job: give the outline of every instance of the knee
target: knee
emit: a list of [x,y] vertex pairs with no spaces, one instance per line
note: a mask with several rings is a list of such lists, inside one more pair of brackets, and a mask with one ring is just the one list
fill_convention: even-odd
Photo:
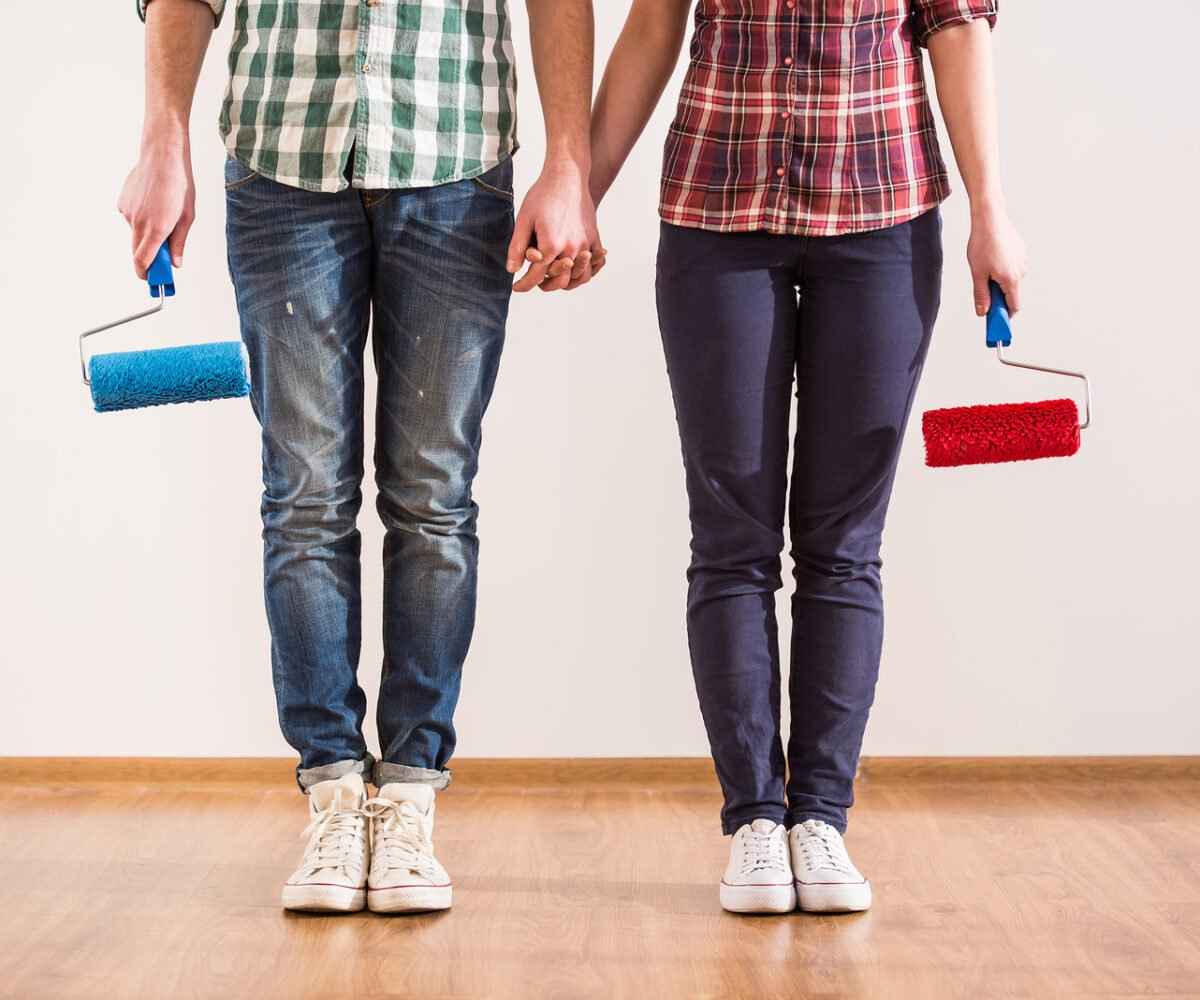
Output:
[[357,515],[361,505],[361,476],[334,476],[310,464],[300,463],[280,476],[269,477],[263,494],[262,511],[264,530],[268,535],[276,535],[287,541],[302,544],[327,544],[341,540],[355,533]]
[[793,527],[791,552],[796,580],[799,588],[833,586],[849,582],[864,581],[877,584],[879,579],[881,536],[876,528],[843,522],[818,528]]
[[781,556],[783,545],[782,533],[757,526],[741,524],[719,533],[703,533],[693,530],[692,558],[688,574],[691,603],[712,599],[773,593],[781,587]]
[[751,468],[749,458],[723,455],[719,461],[698,462],[685,452],[685,462],[692,534],[689,579],[693,595],[720,597],[770,593],[780,589],[781,555],[784,547],[783,522],[786,481],[766,476],[759,468]]
[[390,479],[379,481],[377,505],[380,517],[387,530],[437,537],[474,536],[478,509],[472,498],[469,484],[461,480],[440,478],[417,480]]

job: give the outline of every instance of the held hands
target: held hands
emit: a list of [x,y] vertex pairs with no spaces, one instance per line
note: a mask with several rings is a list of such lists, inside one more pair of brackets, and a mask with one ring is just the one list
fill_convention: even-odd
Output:
[[601,243],[597,227],[595,207],[588,189],[587,169],[568,159],[547,161],[540,177],[526,195],[517,218],[514,234],[508,251],[507,270],[514,275],[527,263],[527,268],[513,284],[514,291],[527,292],[537,287],[544,291],[570,290],[585,284],[601,270],[606,261],[606,252]]
[[1006,297],[1010,313],[1015,315],[1021,309],[1020,284],[1028,269],[1026,250],[1024,242],[1004,209],[973,212],[972,227],[967,253],[973,280],[975,308],[978,316],[986,315],[990,305],[989,279],[994,280],[1000,285]]
[[147,270],[163,242],[168,239],[173,266],[182,265],[184,247],[195,216],[195,188],[189,154],[186,148],[157,150],[144,150],[125,182],[118,204],[118,210],[131,226],[134,269],[140,278],[145,279]]

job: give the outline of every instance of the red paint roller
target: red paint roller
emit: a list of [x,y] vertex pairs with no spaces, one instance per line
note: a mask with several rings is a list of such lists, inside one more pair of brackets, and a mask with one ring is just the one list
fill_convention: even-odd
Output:
[[965,406],[928,411],[923,416],[922,425],[926,448],[926,464],[931,467],[951,467],[1072,456],[1080,449],[1081,430],[1089,425],[1091,416],[1091,391],[1087,377],[1081,373],[1014,361],[1005,356],[1004,349],[1011,345],[1011,318],[1003,292],[994,281],[990,284],[992,300],[987,319],[986,346],[995,348],[998,359],[1003,365],[1075,378],[1083,382],[1085,403],[1082,421],[1076,401],[1069,398],[1027,403]]

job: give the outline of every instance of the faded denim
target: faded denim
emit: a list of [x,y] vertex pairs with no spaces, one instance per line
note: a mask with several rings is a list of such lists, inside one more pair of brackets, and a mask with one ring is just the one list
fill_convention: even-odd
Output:
[[[479,178],[423,189],[316,193],[277,184],[230,158],[226,170],[229,264],[251,368],[251,402],[262,427],[264,575],[274,683],[283,735],[300,755],[298,778],[302,787],[355,769],[376,780],[422,780],[442,788],[455,744],[453,717],[475,618],[478,545],[472,484],[478,468],[482,421],[497,376],[511,289],[504,259],[513,228],[511,160]],[[364,467],[364,362],[369,333],[378,381],[374,457],[379,513],[384,527],[384,663],[377,718],[382,754],[374,766],[361,733],[367,699],[356,678],[361,644],[360,537],[357,527]]]

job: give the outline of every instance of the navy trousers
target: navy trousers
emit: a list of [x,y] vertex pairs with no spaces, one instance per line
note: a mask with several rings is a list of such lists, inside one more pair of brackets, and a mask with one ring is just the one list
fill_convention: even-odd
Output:
[[[901,442],[939,306],[942,262],[940,214],[935,210],[901,225],[861,234],[813,238],[714,232],[662,224],[656,287],[659,317],[681,439],[692,530],[687,615],[689,646],[700,705],[724,798],[721,823],[726,834],[759,816],[790,825],[816,817],[844,831],[862,740],[878,676],[883,628],[880,545]],[[786,508],[795,576],[789,678],[791,730],[785,759],[780,733],[781,677],[775,594],[780,586]],[[793,393],[797,401],[797,426],[789,475],[789,431]]]

